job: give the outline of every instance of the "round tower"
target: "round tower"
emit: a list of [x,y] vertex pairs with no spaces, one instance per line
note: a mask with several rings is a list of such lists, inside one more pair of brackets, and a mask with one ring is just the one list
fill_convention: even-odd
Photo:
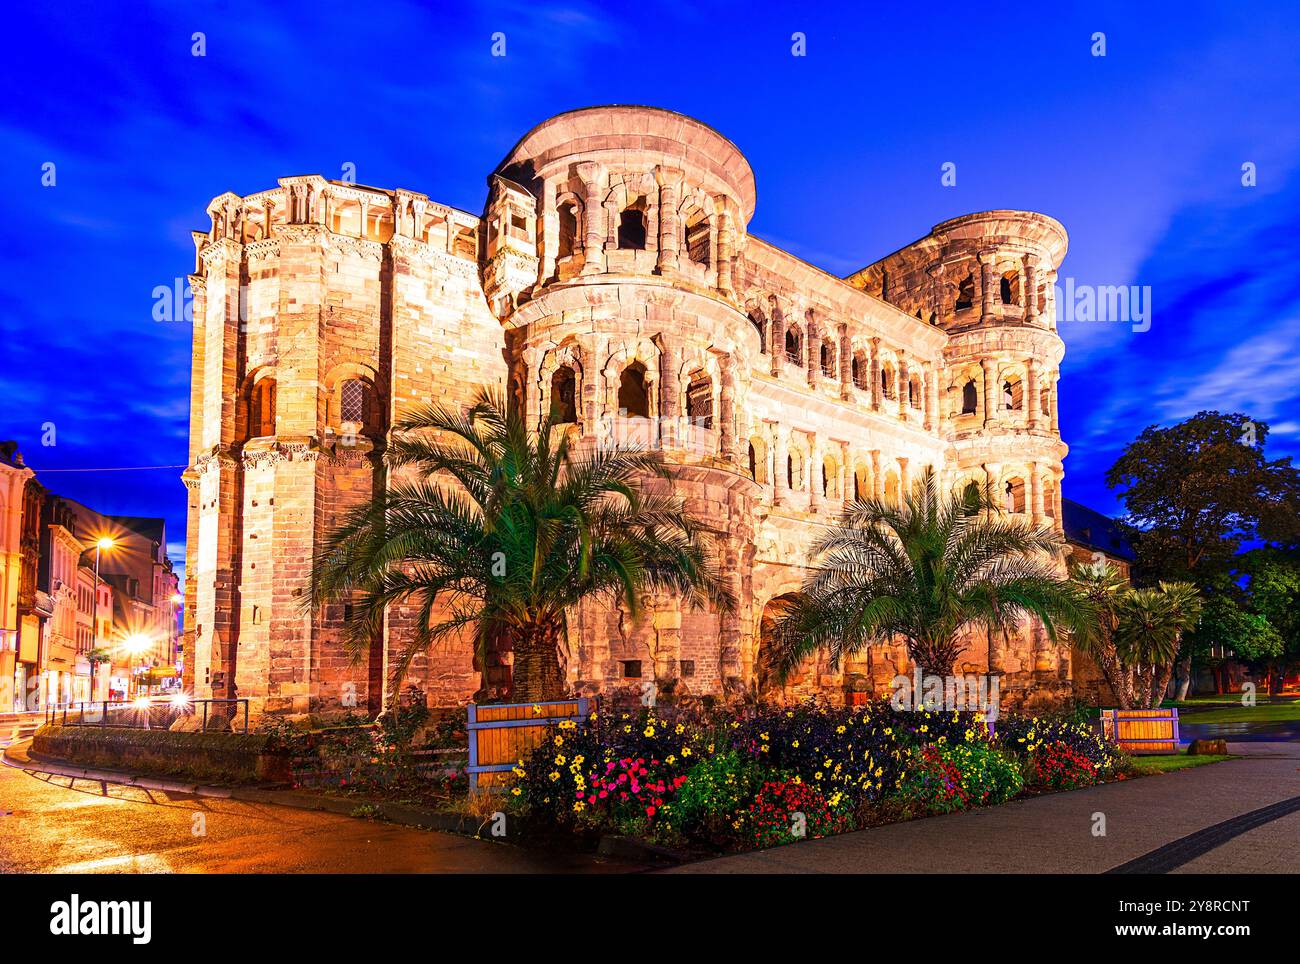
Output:
[[[1067,233],[1056,220],[1033,212],[999,210],[961,216],[935,226],[926,237],[864,270],[850,280],[948,333],[940,387],[941,425],[948,442],[947,480],[956,487],[975,485],[990,492],[1011,513],[1062,529],[1061,487],[1066,446],[1059,434],[1057,388],[1064,345],[1056,331],[1054,288],[1057,270],[1067,251]],[[993,669],[1035,678],[1039,694],[1050,679],[1069,679],[1069,651],[1052,646],[1040,627],[1026,627],[1021,640],[993,641],[988,663]]]
[[[719,531],[724,575],[739,595],[743,549],[752,543],[753,505],[759,487],[742,468],[747,445],[736,429],[736,403],[760,353],[760,337],[737,300],[735,270],[755,201],[754,176],[747,161],[730,141],[699,121],[656,107],[606,106],[572,111],[542,122],[519,141],[490,178],[486,213],[484,291],[508,333],[511,390],[536,425],[550,412],[569,425],[579,447],[637,444],[662,451],[673,475],[672,491],[697,518],[709,520]],[[679,601],[646,598],[646,616],[634,625],[623,614],[590,605],[570,631],[570,666],[579,666],[577,683],[583,689],[639,688],[657,680],[696,693],[714,693],[742,675],[739,616],[681,609]]]

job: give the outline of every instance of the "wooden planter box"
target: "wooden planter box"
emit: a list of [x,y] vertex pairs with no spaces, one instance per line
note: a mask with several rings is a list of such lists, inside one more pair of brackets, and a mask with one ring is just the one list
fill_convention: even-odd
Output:
[[1178,709],[1102,709],[1101,716],[1103,735],[1119,744],[1122,749],[1134,754],[1166,754],[1177,753],[1179,748],[1179,732]]
[[510,772],[518,762],[549,736],[556,725],[566,720],[585,726],[589,713],[589,700],[585,698],[538,703],[468,705],[469,778],[471,795],[508,782]]

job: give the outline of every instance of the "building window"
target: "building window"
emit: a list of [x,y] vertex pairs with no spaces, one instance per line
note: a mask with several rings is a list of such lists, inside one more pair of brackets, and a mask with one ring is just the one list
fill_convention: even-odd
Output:
[[627,416],[648,418],[650,414],[649,407],[649,396],[645,368],[639,363],[633,363],[621,373],[617,401],[620,413]]
[[969,379],[963,387],[962,392],[962,403],[961,414],[966,415],[977,413],[978,403],[978,392],[974,379]]
[[345,423],[355,423],[360,424],[365,421],[366,410],[366,395],[364,383],[357,379],[349,379],[342,383],[340,391],[340,422]]
[[696,214],[695,219],[687,223],[685,230],[686,252],[689,260],[697,264],[705,266],[709,264],[710,243],[709,230],[709,223],[707,217],[701,214]]
[[882,367],[880,372],[882,393],[885,398],[894,398],[894,373],[891,365],[886,364]]
[[835,355],[834,345],[828,341],[824,341],[821,347],[820,358],[820,362],[822,373],[830,378],[836,376]]
[[785,351],[787,359],[790,363],[799,366],[803,366],[802,345],[801,334],[798,329],[792,326],[785,331]]
[[683,677],[693,677],[695,674],[695,660],[685,659],[680,661],[680,675]]
[[551,417],[557,424],[569,424],[576,423],[576,380],[573,370],[567,366],[560,366],[553,375],[551,382]]
[[687,414],[691,424],[708,429],[713,428],[713,398],[711,380],[707,375],[699,373],[694,376],[687,389]]
[[860,389],[866,391],[870,390],[870,367],[868,361],[864,358],[860,356],[855,356],[852,361],[852,376],[855,386]]
[[557,259],[561,260],[572,256],[575,252],[578,233],[578,227],[577,204],[571,203],[560,207],[558,211],[558,225],[559,229]]
[[973,275],[968,274],[964,280],[960,282],[956,301],[954,306],[955,310],[959,311],[971,308],[973,303],[974,293],[974,280]]
[[757,455],[753,444],[751,441],[748,445],[748,474],[751,479],[757,481]]
[[274,378],[263,378],[254,384],[252,391],[250,419],[250,437],[269,437],[275,435],[275,410],[276,384]]
[[1004,274],[1000,279],[1000,298],[1002,303],[1008,305],[1019,305],[1019,277],[1017,272],[1011,271]]
[[1005,508],[1008,513],[1023,513],[1025,509],[1025,489],[1023,480],[1016,478],[1007,481],[1004,488],[1005,500]]
[[1019,379],[1012,378],[1004,381],[1003,390],[1003,404],[1005,409],[1010,410],[1020,410],[1022,406],[1022,387]]
[[626,209],[620,213],[617,241],[619,249],[643,250],[646,246],[646,227],[645,212],[640,207],[644,202],[639,200],[635,205]]
[[642,677],[642,660],[623,660],[621,664],[622,677],[626,679],[638,679]]

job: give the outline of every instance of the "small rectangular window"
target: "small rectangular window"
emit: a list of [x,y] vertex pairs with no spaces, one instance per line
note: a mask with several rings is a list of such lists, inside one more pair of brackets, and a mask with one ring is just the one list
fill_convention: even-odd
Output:
[[683,677],[693,677],[695,674],[695,660],[680,660],[680,675]]
[[638,660],[627,660],[621,662],[622,670],[622,676],[626,679],[638,679],[642,677],[642,661]]
[[365,390],[364,385],[359,379],[351,379],[343,382],[340,392],[340,422],[345,423],[363,423],[365,415]]

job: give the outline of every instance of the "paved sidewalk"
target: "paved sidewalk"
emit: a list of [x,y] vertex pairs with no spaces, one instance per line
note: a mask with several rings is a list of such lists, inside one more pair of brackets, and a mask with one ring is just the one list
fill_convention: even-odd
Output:
[[[1186,770],[1014,802],[1003,806],[897,824],[799,844],[698,862],[666,871],[672,873],[1101,873],[1214,824],[1300,795],[1300,743],[1236,743],[1229,750],[1244,757]],[[1175,872],[1242,872],[1300,873],[1300,814],[1293,813],[1236,836],[1179,868]],[[1106,837],[1092,836],[1096,813],[1105,815]]]

